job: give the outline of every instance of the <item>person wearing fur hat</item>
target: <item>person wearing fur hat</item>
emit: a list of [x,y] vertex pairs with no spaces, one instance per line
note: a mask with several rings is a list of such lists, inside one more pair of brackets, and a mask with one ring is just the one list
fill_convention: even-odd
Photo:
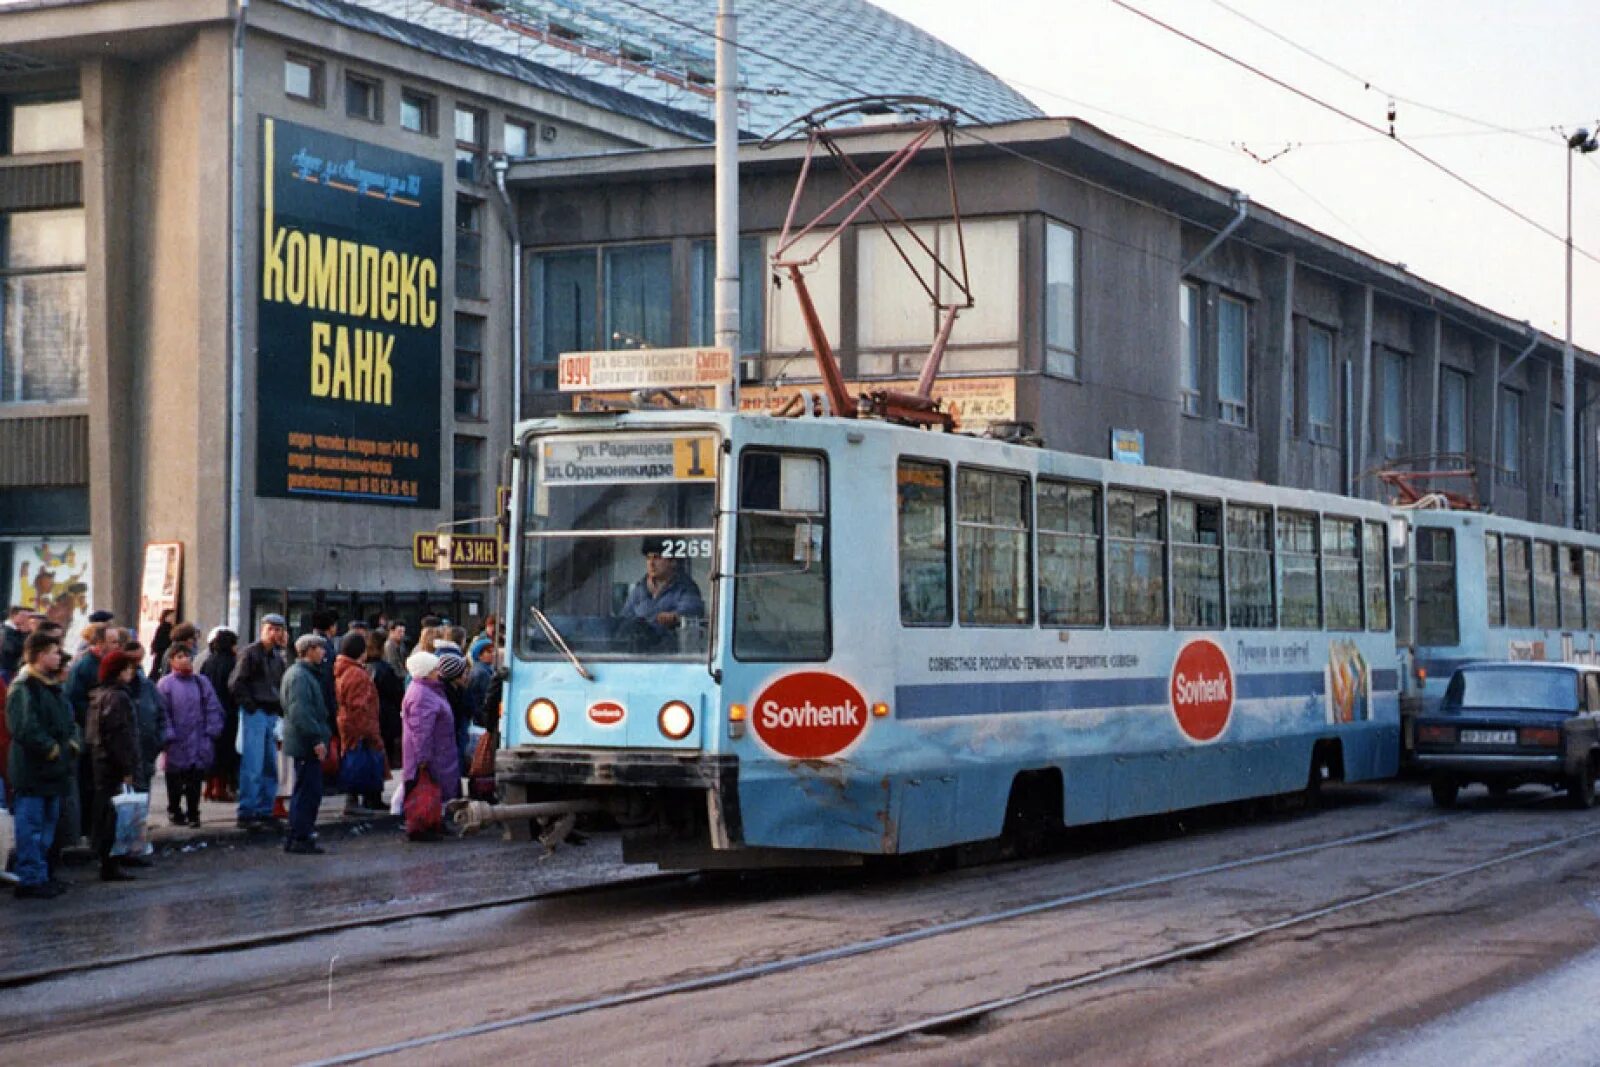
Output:
[[440,658],[432,653],[418,650],[408,658],[406,666],[412,680],[402,703],[402,723],[403,779],[409,789],[423,767],[427,767],[440,788],[442,799],[447,802],[459,795],[459,753],[455,738],[454,719],[446,693],[447,683],[439,679]]
[[[337,722],[342,751],[351,753],[364,745],[382,755],[384,747],[380,726],[380,701],[377,686],[363,666],[368,646],[367,635],[353,631],[344,637],[333,669],[337,704]],[[358,805],[370,809],[383,810],[381,789],[359,797],[353,794],[347,798],[346,811],[352,814]]]
[[210,680],[195,670],[189,646],[176,639],[169,649],[167,658],[169,670],[155,686],[166,710],[165,754],[169,822],[173,825],[198,827],[200,823],[199,804],[202,785],[213,764],[216,744],[224,725],[224,711]]
[[284,674],[280,689],[280,700],[283,711],[283,752],[293,763],[293,783],[285,851],[296,854],[321,854],[325,851],[315,843],[315,823],[323,795],[322,762],[332,735],[318,672],[327,650],[326,641],[319,633],[299,636],[294,646],[297,659]]
[[110,853],[116,837],[117,816],[112,800],[125,788],[134,785],[139,763],[138,725],[132,686],[139,661],[136,654],[119,649],[102,656],[98,677],[99,685],[92,691],[87,716],[87,739],[93,766],[94,792],[91,806],[94,844],[103,881],[125,881],[133,879]]

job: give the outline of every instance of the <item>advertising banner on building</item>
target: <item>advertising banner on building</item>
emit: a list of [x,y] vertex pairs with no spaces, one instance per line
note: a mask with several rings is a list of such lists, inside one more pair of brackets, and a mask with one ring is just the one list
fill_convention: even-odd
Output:
[[422,508],[439,507],[441,472],[441,340],[442,172],[439,163],[267,117],[262,122],[262,215],[258,305],[257,492],[261,496],[337,500]]
[[92,604],[90,583],[91,542],[88,537],[42,537],[11,540],[11,574],[9,603],[39,612],[62,625],[68,637],[67,647],[76,648],[77,636],[87,623]]

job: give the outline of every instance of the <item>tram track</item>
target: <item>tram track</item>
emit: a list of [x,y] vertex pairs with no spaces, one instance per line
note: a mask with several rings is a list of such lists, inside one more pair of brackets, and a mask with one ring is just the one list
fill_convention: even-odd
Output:
[[[1075,892],[891,934],[620,992],[590,997],[513,1016],[450,1029],[311,1061],[303,1067],[336,1067],[421,1050],[460,1041],[687,994],[699,993],[880,953],[960,933],[1203,878],[1279,863],[1331,850],[1372,844],[1479,817],[1486,813],[1470,812],[1430,817],[1350,835]],[[1189,946],[1073,979],[1076,985],[1063,985],[1058,992],[1166,963],[1208,954],[1231,945],[1363,904],[1372,903],[1600,834],[1599,828],[1411,883],[1268,924],[1202,945]],[[960,1022],[960,1017],[944,1022],[936,1018],[909,1025],[910,1034]],[[974,1018],[998,1009],[987,1001],[968,1010]],[[822,1057],[848,1049],[825,1046],[801,1056]],[[868,1041],[869,1045],[893,1040],[901,1028]]]

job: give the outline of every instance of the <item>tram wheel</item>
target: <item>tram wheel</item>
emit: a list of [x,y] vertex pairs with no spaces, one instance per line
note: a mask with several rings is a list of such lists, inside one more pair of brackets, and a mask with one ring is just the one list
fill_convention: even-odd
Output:
[[1594,763],[1591,759],[1585,763],[1578,773],[1568,779],[1566,788],[1568,805],[1574,809],[1587,810],[1594,806],[1596,798],[1596,779]]
[[1456,806],[1459,786],[1455,779],[1442,775],[1433,778],[1431,782],[1431,792],[1433,801],[1436,806],[1443,808],[1452,808]]

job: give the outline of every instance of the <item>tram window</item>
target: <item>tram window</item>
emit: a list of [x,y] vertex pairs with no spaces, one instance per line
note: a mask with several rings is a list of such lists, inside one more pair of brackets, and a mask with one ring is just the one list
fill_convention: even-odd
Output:
[[823,458],[816,455],[747,449],[741,457],[734,597],[733,653],[741,660],[782,661],[821,661],[831,656],[831,633],[829,623],[829,570],[827,537],[826,470]]
[[1272,629],[1276,624],[1273,572],[1273,530],[1271,509],[1229,504],[1227,515],[1228,612],[1230,627],[1250,629]]
[[1537,628],[1552,629],[1560,626],[1557,599],[1557,571],[1556,546],[1548,542],[1536,541],[1533,545],[1533,569],[1534,623]]
[[1164,501],[1159,494],[1117,489],[1107,490],[1107,579],[1111,625],[1126,627],[1157,627],[1166,625]]
[[1506,536],[1503,541],[1503,580],[1506,609],[1506,626],[1516,628],[1527,628],[1532,626],[1531,580],[1529,555],[1530,547],[1529,541],[1525,538]]
[[897,473],[899,540],[899,587],[901,620],[905,625],[948,625],[951,619],[949,539],[949,475],[945,465],[902,458]]
[[1417,643],[1424,646],[1445,646],[1459,643],[1454,531],[1446,529],[1422,528],[1416,532],[1417,617]]
[[1359,524],[1353,520],[1329,517],[1323,519],[1323,556],[1324,594],[1327,630],[1361,630],[1362,593],[1360,577],[1361,550],[1358,538]]
[[1285,629],[1318,629],[1321,623],[1320,586],[1318,568],[1318,517],[1313,514],[1280,511],[1278,515],[1277,540],[1280,581],[1280,622]]
[[1387,572],[1387,524],[1380,522],[1366,522],[1363,528],[1363,582],[1365,590],[1366,616],[1367,629],[1373,631],[1388,631],[1390,624],[1388,594],[1390,585]]
[[1597,619],[1587,620],[1587,628],[1600,629],[1600,551],[1593,549],[1584,549],[1583,554],[1584,582],[1586,602],[1597,615]]
[[1581,629],[1584,625],[1583,582],[1583,551],[1575,546],[1562,545],[1556,548],[1561,566],[1559,578],[1560,587],[1559,599],[1560,626],[1564,629]]
[[1500,566],[1501,538],[1499,534],[1487,531],[1484,536],[1485,550],[1485,564],[1488,622],[1491,627],[1502,627],[1505,622],[1505,608]]
[[961,578],[961,622],[978,626],[1021,626],[1033,621],[1032,582],[1029,572],[1028,480],[1025,475],[964,469],[956,477],[956,552]]
[[1175,626],[1182,628],[1219,628],[1222,624],[1221,508],[1219,504],[1174,497],[1171,503],[1171,531],[1173,578],[1173,614]]
[[1040,480],[1037,491],[1039,576],[1038,583],[1040,622],[1046,625],[1099,626],[1103,620],[1100,561],[1101,495],[1099,487]]

